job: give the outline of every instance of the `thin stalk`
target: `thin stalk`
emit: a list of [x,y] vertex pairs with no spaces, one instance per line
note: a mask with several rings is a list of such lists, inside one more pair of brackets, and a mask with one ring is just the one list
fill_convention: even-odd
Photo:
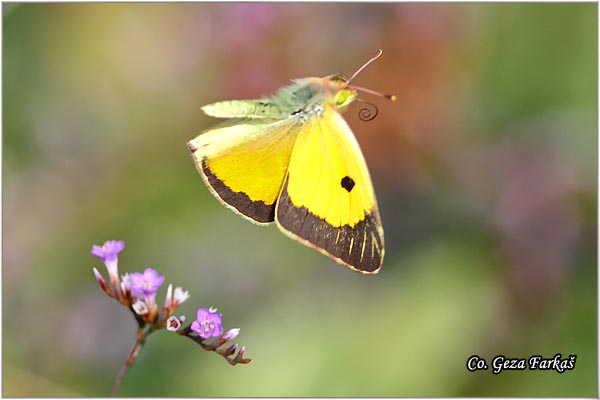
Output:
[[141,349],[145,343],[146,337],[153,331],[152,327],[145,332],[143,331],[143,327],[139,326],[136,332],[136,338],[133,346],[113,385],[110,394],[111,397],[114,397],[116,392],[120,386],[122,381],[129,369],[136,359]]

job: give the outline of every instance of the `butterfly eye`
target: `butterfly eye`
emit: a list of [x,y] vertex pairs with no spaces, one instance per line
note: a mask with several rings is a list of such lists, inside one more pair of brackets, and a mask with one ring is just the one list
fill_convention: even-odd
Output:
[[336,93],[334,101],[337,108],[341,108],[347,106],[355,100],[357,95],[355,91],[347,89],[341,89]]
[[347,84],[347,79],[344,75],[338,74],[339,75],[334,75],[330,76],[331,81],[334,82],[338,83]]

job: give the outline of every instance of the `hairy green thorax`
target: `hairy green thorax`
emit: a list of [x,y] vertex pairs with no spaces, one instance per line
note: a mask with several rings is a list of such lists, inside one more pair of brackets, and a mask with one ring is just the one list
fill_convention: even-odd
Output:
[[304,106],[308,108],[313,107],[316,103],[325,106],[331,106],[340,112],[344,112],[348,107],[356,98],[356,91],[349,88],[345,78],[338,75],[321,78],[305,78],[295,80],[293,84],[280,90],[276,96],[283,95],[291,95],[290,97],[296,100],[295,108],[300,108]]
[[323,107],[330,106],[341,112],[345,110],[350,103],[356,99],[356,92],[348,88],[345,80],[339,76],[319,78],[314,77],[298,79],[294,80],[292,85],[286,86],[279,91],[270,99],[276,104],[287,111],[289,115],[303,111],[308,111],[319,105]]

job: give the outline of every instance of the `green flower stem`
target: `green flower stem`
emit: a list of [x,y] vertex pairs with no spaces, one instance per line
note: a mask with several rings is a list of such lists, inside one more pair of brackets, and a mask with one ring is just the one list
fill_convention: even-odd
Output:
[[122,367],[114,383],[110,393],[110,397],[114,397],[116,392],[120,386],[122,381],[129,369],[136,359],[140,351],[145,343],[147,336],[155,330],[152,326],[144,332],[143,326],[144,325],[140,324],[136,332],[136,338],[133,346],[127,358],[125,363]]

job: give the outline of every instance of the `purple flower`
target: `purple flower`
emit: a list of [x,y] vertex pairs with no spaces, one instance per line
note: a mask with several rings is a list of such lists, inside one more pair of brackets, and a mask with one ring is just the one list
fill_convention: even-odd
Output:
[[194,331],[201,337],[205,339],[212,337],[221,335],[223,331],[221,318],[221,314],[215,311],[217,310],[212,308],[208,309],[204,308],[200,308],[197,312],[197,319],[192,323],[191,328]]
[[130,282],[132,294],[140,296],[143,295],[148,302],[153,302],[156,293],[164,281],[164,275],[159,275],[157,271],[151,268],[146,268],[143,273],[133,272],[135,273],[130,274]]
[[119,253],[123,250],[125,246],[123,241],[106,241],[101,247],[97,245],[93,245],[91,252],[93,255],[99,258],[104,262],[112,262],[116,261]]
[[118,282],[118,254],[123,250],[125,246],[123,241],[113,241],[106,241],[101,247],[97,245],[93,245],[91,252],[92,255],[102,260],[106,266],[108,270],[111,282]]

